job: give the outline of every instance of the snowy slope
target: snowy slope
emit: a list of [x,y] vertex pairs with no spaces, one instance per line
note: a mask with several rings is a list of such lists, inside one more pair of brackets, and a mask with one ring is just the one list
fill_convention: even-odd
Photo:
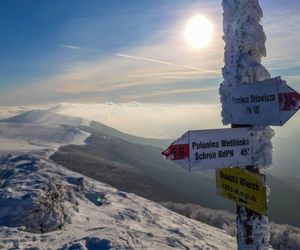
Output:
[[[16,155],[0,159],[0,249],[37,249],[172,249],[236,249],[235,239],[229,236],[225,232],[177,214],[166,209],[155,203],[135,195],[119,191],[109,186],[88,178],[57,165],[48,159],[30,155]],[[101,194],[105,194],[105,200],[103,206],[97,206],[95,200]],[[47,232],[42,234],[38,232]]]
[[57,114],[44,110],[31,110],[0,122],[0,155],[19,152],[29,152],[33,151],[49,155],[56,151],[61,146],[71,144],[80,145],[84,144],[84,142],[90,135],[90,134],[75,127],[76,126],[86,125],[90,122],[81,118],[66,116]]

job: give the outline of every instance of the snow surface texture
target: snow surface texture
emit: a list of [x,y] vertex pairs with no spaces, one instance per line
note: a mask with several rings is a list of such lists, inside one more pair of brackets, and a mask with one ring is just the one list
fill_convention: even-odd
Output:
[[[256,249],[261,250],[269,250],[270,227],[268,217],[262,215],[258,216],[253,214],[249,210],[244,207],[240,207],[239,215],[240,215],[237,219],[237,228],[238,246],[238,250],[252,250]],[[252,239],[252,242],[248,242],[243,239]],[[249,221],[249,211],[251,214],[251,218]],[[248,229],[252,229],[249,232]],[[250,237],[249,233],[251,234]]]
[[[250,83],[267,80],[271,76],[264,66],[261,65],[261,58],[266,56],[266,47],[265,49],[266,36],[260,23],[263,14],[260,6],[258,0],[223,0],[224,17],[223,30],[224,28],[225,53],[224,57],[225,65],[222,70],[224,81],[221,83],[219,91],[221,98],[223,124],[230,124],[229,96],[233,88],[237,85],[246,83]],[[240,216],[237,222],[239,249],[252,249],[255,245],[259,250],[268,249],[269,234],[268,225],[268,218],[264,216],[259,217],[255,216],[249,220],[248,210],[241,207]],[[256,144],[258,155],[265,155],[265,159],[262,163],[258,160],[260,167],[272,164],[272,145],[270,141],[274,134],[269,127],[255,127],[256,135],[260,142],[258,146]],[[243,239],[252,239],[252,244],[246,243]],[[248,238],[245,236],[251,234]]]
[[[1,201],[0,222],[0,249],[58,249],[62,250],[81,249],[204,249],[236,249],[235,239],[227,235],[224,231],[190,219],[170,211],[155,203],[135,195],[119,191],[109,186],[75,173],[55,164],[48,159],[37,157],[33,155],[15,155],[2,158],[0,162],[1,173],[0,178],[0,197]],[[96,200],[101,195],[105,195],[103,206],[98,206]],[[32,232],[46,232],[40,235]]]
[[[49,165],[46,160],[41,160],[31,155],[20,155],[16,156],[10,156],[0,161],[0,205],[0,224],[6,226],[11,226],[15,227],[24,226],[26,231],[38,233],[53,231],[62,228],[66,223],[71,221],[71,217],[78,204],[75,198],[76,193],[74,188],[65,184],[57,177],[48,173],[49,169]],[[56,169],[51,169],[52,173]]]
[[255,166],[260,168],[263,169],[269,167],[272,163],[273,146],[271,140],[271,139],[274,135],[274,130],[269,127],[264,127],[254,126],[256,127],[251,127],[250,130],[254,139],[257,143],[256,142],[253,146],[253,162]]
[[4,155],[9,153],[26,152],[39,152],[42,154],[50,156],[53,153],[61,146],[71,144],[80,145],[84,144],[84,141],[91,135],[87,132],[71,126],[78,126],[87,124],[87,121],[81,118],[71,117],[60,115],[48,111],[34,110],[23,113],[22,114],[6,120],[6,122],[0,122],[0,155]]

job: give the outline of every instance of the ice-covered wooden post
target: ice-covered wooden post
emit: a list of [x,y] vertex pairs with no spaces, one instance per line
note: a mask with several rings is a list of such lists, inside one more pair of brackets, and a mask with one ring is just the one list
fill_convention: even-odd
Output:
[[[261,64],[261,58],[267,55],[265,46],[266,38],[263,28],[260,22],[263,15],[258,0],[223,0],[224,18],[223,29],[224,29],[225,53],[224,59],[225,65],[222,71],[224,80],[220,86],[220,93],[222,105],[222,118],[224,124],[230,124],[230,113],[228,101],[232,89],[237,85],[247,83],[252,83],[270,78],[270,74]],[[269,226],[268,217],[256,213],[244,207],[237,206],[237,233],[238,249],[269,249]],[[265,137],[272,136],[273,134],[269,127],[256,127],[255,129],[264,134]],[[249,171],[259,172],[259,165],[246,167]],[[239,124],[232,124],[232,128],[241,127]]]

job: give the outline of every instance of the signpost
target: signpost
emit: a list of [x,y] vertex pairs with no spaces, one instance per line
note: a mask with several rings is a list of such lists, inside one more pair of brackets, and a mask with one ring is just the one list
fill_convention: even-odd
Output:
[[[265,94],[263,89],[252,91],[251,86],[247,91],[254,95],[252,103],[242,97],[248,97],[247,92],[242,89],[246,82],[249,87],[251,83],[256,86],[255,82],[262,81],[270,78],[270,75],[266,68],[261,64],[261,58],[267,55],[265,46],[266,38],[263,28],[260,22],[263,14],[258,0],[222,0],[223,10],[223,24],[225,47],[224,60],[225,64],[222,70],[224,80],[220,86],[220,97],[222,104],[222,115],[224,124],[231,123],[232,128],[238,128],[242,126],[248,126],[261,124],[266,125],[270,125],[268,119],[264,120],[263,115],[258,115],[261,110],[267,103],[272,102],[275,104],[273,94],[269,92],[271,88],[266,89]],[[265,250],[269,249],[269,224],[268,217],[260,214],[246,207],[245,204],[241,205],[237,204],[237,240],[238,250],[255,250]],[[279,109],[271,105],[263,113],[269,115],[265,112],[271,112],[272,116],[277,113],[277,119],[276,123],[280,125],[285,122],[284,118],[278,120]],[[246,169],[254,173],[260,173],[258,166],[250,165]],[[245,106],[238,105],[240,96],[240,102],[244,102]],[[278,90],[275,94],[276,101],[276,94],[285,93]],[[232,100],[236,108],[229,105]],[[261,108],[258,104],[265,103]],[[270,132],[269,138],[273,137]],[[265,128],[261,127],[262,131]]]
[[230,123],[235,124],[260,125],[272,125],[281,126],[287,122],[300,108],[300,94],[287,85],[279,76],[275,78],[269,79],[264,81],[255,83],[238,85],[233,89],[229,98],[230,112]]
[[200,130],[188,131],[181,137],[172,143],[162,154],[182,167],[189,171],[196,169],[200,170],[213,169],[235,166],[243,168],[254,164],[254,144],[257,143],[254,138],[253,134],[249,128],[244,128],[234,129],[228,128],[226,129]]
[[283,126],[300,108],[300,94],[287,85],[280,77],[270,78],[270,74],[261,64],[261,58],[266,55],[265,44],[266,38],[260,22],[263,13],[257,0],[223,0],[224,18],[224,40],[226,44],[224,57],[225,65],[222,71],[224,80],[220,87],[220,93],[222,105],[223,124],[231,124],[232,128],[224,129],[202,130],[189,131],[170,145],[162,154],[182,167],[189,171],[195,169],[199,170],[216,169],[216,179],[218,194],[237,203],[237,241],[239,250],[251,249],[264,250],[269,249],[269,223],[267,215],[267,198],[265,182],[265,176],[260,173],[259,165],[264,166],[268,165],[267,159],[271,159],[270,146],[270,141],[273,133],[265,133],[267,127],[257,127],[255,133],[252,125],[270,125]]
[[267,202],[265,180],[265,176],[260,174],[254,173],[246,170],[242,170],[238,168],[225,168],[216,170],[216,175],[217,193],[221,196],[230,200],[241,206],[246,207],[260,214],[265,215],[267,214]]

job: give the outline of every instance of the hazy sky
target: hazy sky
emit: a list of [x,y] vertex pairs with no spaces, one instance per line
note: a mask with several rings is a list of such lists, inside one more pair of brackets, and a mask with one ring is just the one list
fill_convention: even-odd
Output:
[[[0,105],[20,105],[65,102],[83,102],[94,103],[111,102],[172,103],[191,103],[212,104],[220,102],[217,89],[222,79],[220,71],[223,64],[222,17],[221,1],[207,0],[94,0],[85,1],[79,0],[53,0],[49,1],[27,0],[3,0],[0,4],[0,90]],[[262,62],[271,72],[273,76],[282,75],[295,89],[300,90],[300,14],[300,0],[260,0],[265,15],[262,21],[268,39],[267,44],[268,57]],[[206,15],[213,23],[215,32],[211,43],[206,48],[195,49],[186,42],[183,35],[184,28],[189,19],[198,14]]]

